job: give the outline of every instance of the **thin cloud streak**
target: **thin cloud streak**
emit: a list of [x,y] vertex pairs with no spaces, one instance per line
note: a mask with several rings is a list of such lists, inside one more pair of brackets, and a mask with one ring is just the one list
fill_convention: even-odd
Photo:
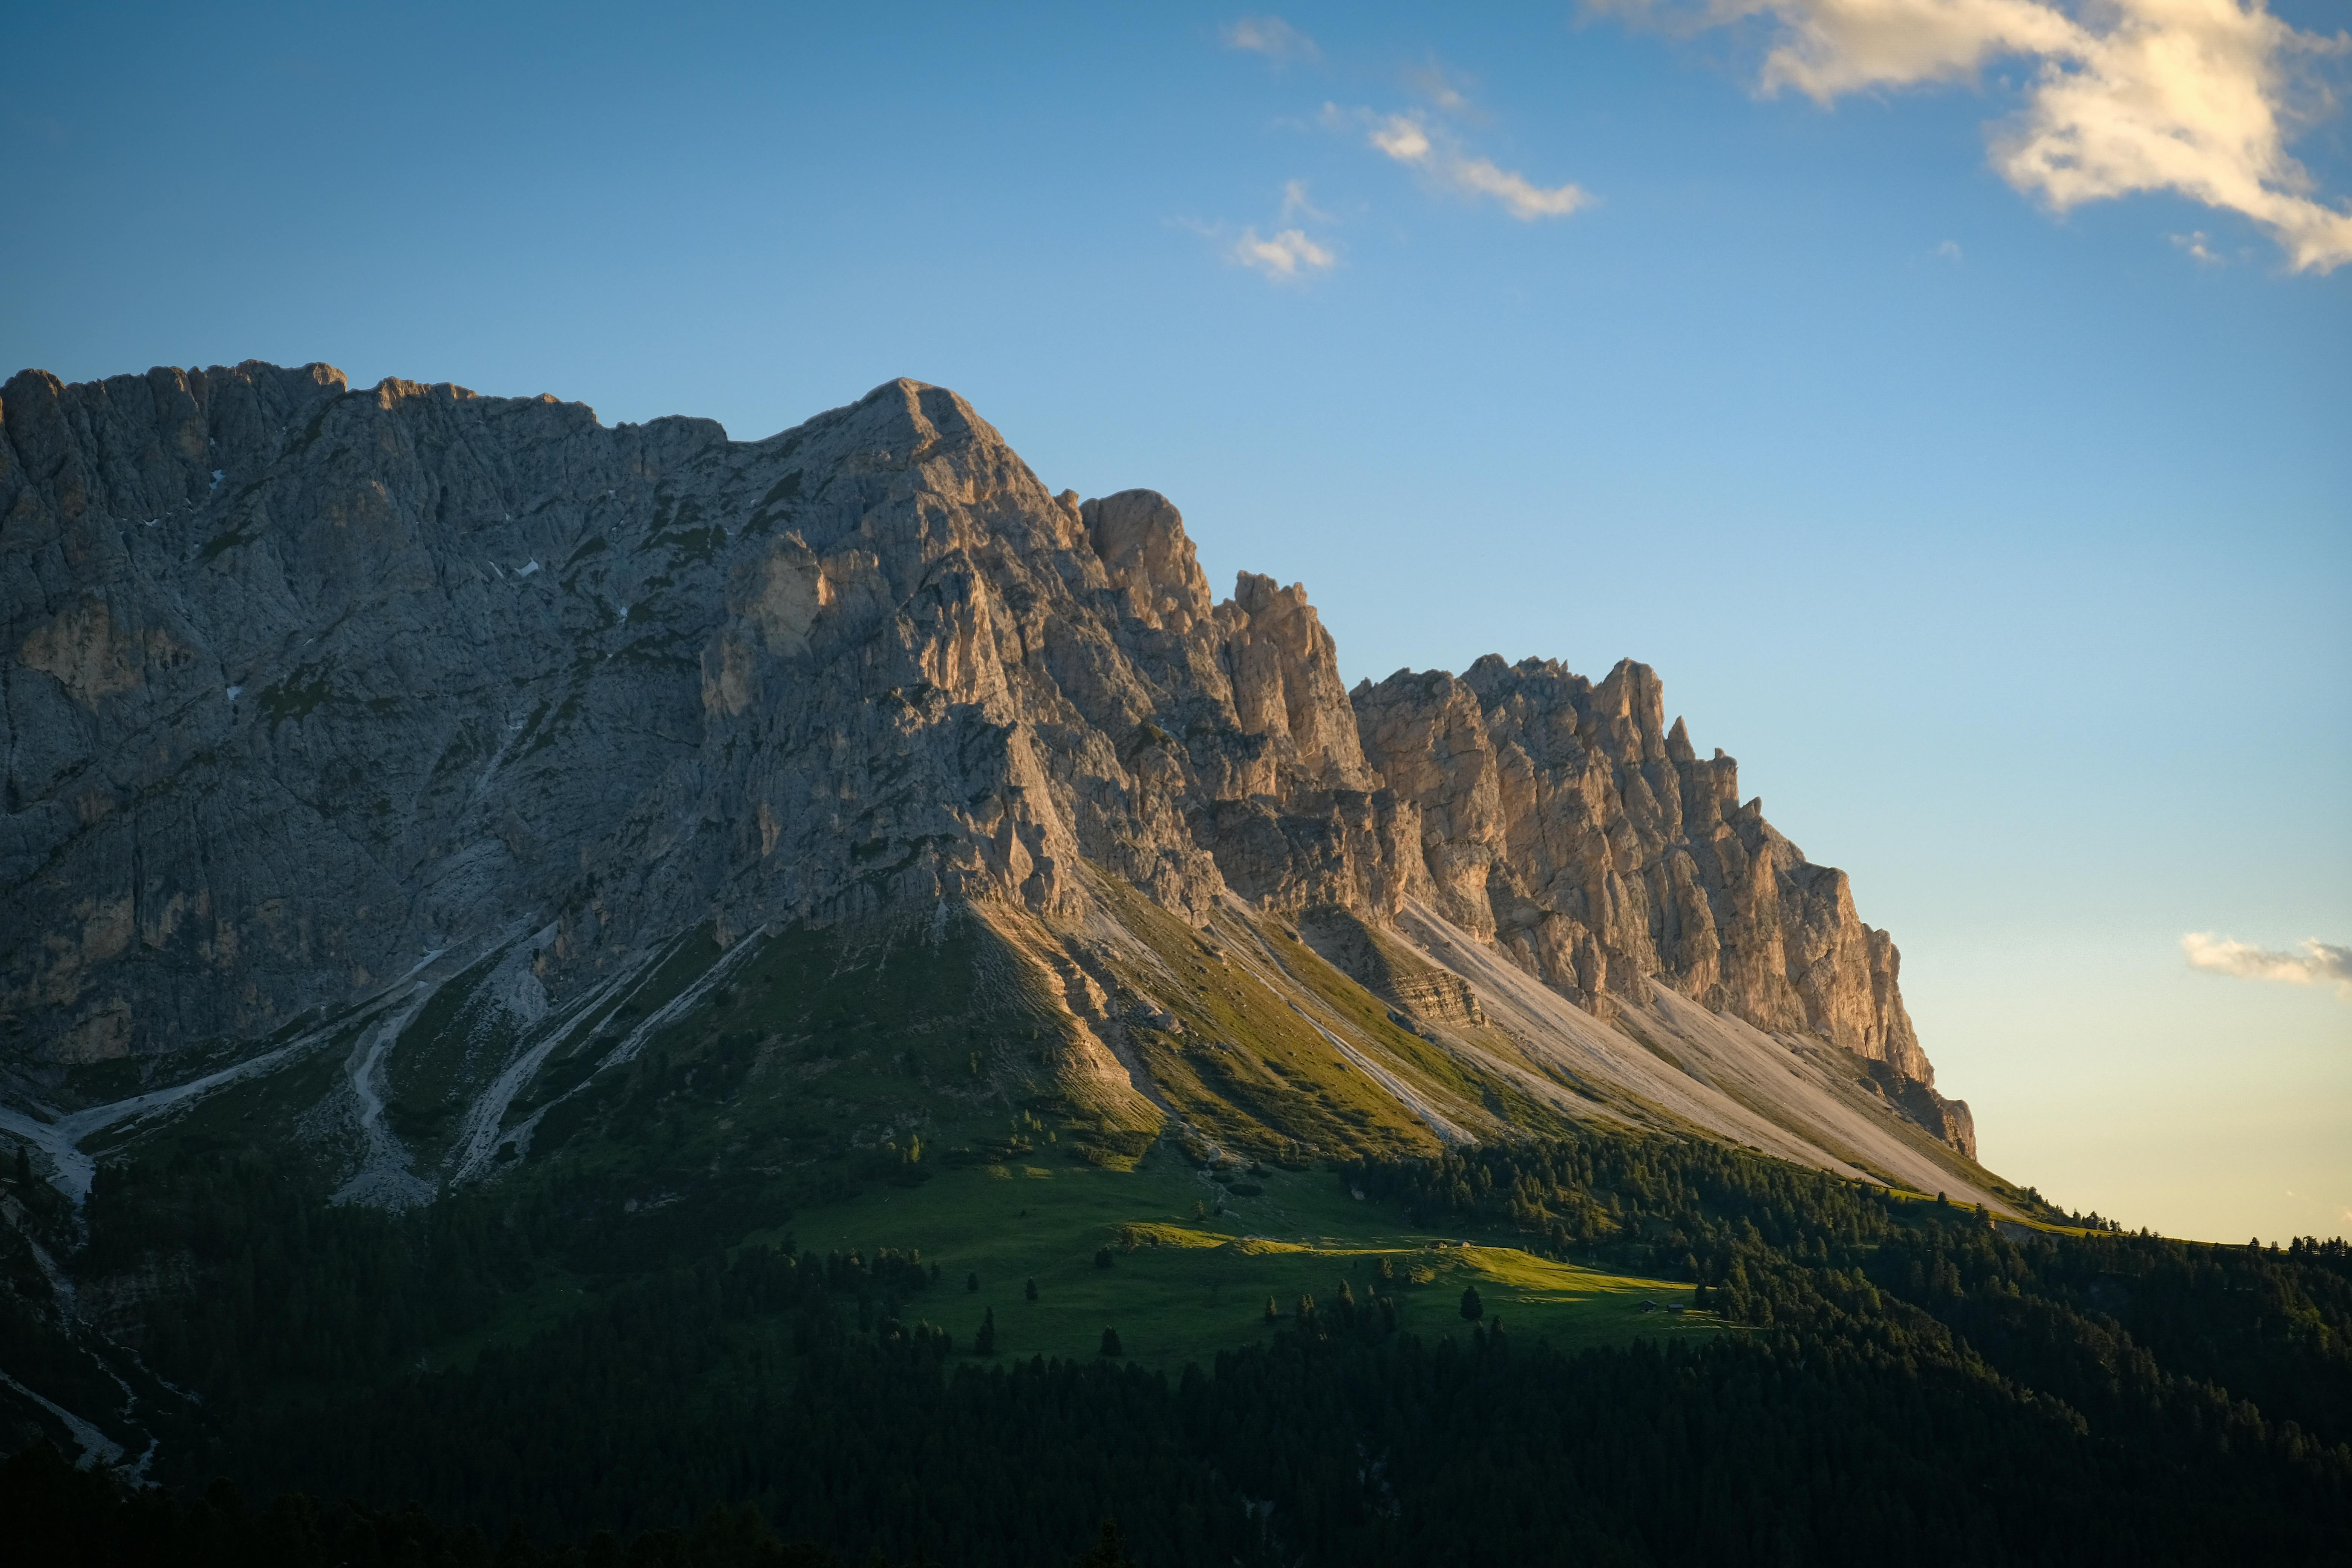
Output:
[[2293,951],[2266,950],[2212,933],[2189,933],[2179,939],[2183,954],[2191,968],[2243,978],[2286,984],[2332,985],[2339,997],[2352,1002],[2352,948],[2307,940]]
[[1441,110],[1456,115],[1469,113],[1473,107],[1470,98],[1452,75],[1433,59],[1426,65],[1407,73],[1407,79],[1412,89]]
[[[2325,273],[2352,259],[2352,211],[2319,199],[2308,172],[2285,151],[2301,61],[2352,50],[2352,37],[2304,34],[2269,14],[2263,0],[2111,0],[2074,12],[2045,0],[1710,0],[1707,25],[1763,16],[1780,25],[1780,39],[1766,57],[1759,84],[1768,94],[1791,88],[1825,105],[1854,90],[1970,79],[1991,59],[2023,56],[2036,69],[2021,114],[1991,131],[1991,163],[2012,186],[2061,214],[2084,204],[2143,192],[2168,192],[2246,216],[2273,236],[2294,269]],[[1596,9],[1646,14],[1668,9],[1672,0],[1591,0]]]
[[1220,31],[1221,41],[1227,49],[1259,54],[1277,62],[1296,60],[1311,62],[1320,58],[1320,50],[1312,39],[1279,16],[1271,15],[1243,17]]
[[1572,183],[1547,188],[1485,159],[1465,154],[1446,133],[1407,113],[1375,116],[1360,110],[1351,115],[1328,103],[1323,115],[1327,123],[1368,122],[1367,143],[1391,159],[1419,170],[1439,184],[1468,196],[1492,198],[1520,221],[1565,216],[1591,203],[1591,194]]

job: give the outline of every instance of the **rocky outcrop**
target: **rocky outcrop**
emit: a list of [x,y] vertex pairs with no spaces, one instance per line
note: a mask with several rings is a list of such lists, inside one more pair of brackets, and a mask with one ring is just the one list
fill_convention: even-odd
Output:
[[1474,989],[1462,977],[1420,956],[1411,948],[1349,910],[1327,904],[1308,910],[1299,922],[1304,940],[1334,966],[1395,1007],[1410,1026],[1428,1022],[1482,1025],[1486,1021]]
[[1970,1149],[1965,1106],[1941,1100],[1898,991],[1899,955],[1888,935],[1858,920],[1845,873],[1814,864],[1763,819],[1760,800],[1739,801],[1737,763],[1720,751],[1699,760],[1680,720],[1665,724],[1661,684],[1649,668],[1624,660],[1597,685],[1544,659],[1508,665],[1490,655],[1462,676],[1402,672],[1352,694],[1369,763],[1421,817],[1423,859],[1433,907],[1459,927],[1493,941],[1551,986],[1604,1017],[1660,984],[1771,1032],[1812,1034],[1886,1068],[1926,1095],[1918,1121]]
[[[708,420],[604,426],[585,406],[393,381],[354,392],[331,367],[249,364],[66,384],[31,371],[0,387],[0,1063],[27,1068],[268,1037],[308,1011],[373,993],[429,955],[546,927],[537,977],[559,999],[675,931],[846,920],[956,899],[1079,921],[1112,876],[1196,923],[1232,894],[1292,918],[1337,910],[1375,932],[1420,899],[1597,1014],[1664,986],[1772,1030],[1813,1032],[1926,1086],[1886,938],[1858,922],[1843,875],[1809,863],[1738,798],[1732,763],[1696,761],[1646,668],[1624,664],[1597,688],[1551,665],[1482,661],[1465,677],[1405,675],[1347,694],[1332,642],[1300,588],[1246,574],[1215,604],[1174,506],[1151,491],[1055,496],[953,393],[901,380],[769,440],[734,443]],[[1417,1017],[1469,1019],[1477,1004],[1443,968],[1410,976],[1368,935],[1391,1002]]]

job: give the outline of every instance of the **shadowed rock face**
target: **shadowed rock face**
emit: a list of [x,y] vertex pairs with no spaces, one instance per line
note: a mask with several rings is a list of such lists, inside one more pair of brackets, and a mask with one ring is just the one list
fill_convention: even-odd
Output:
[[1333,643],[1299,588],[1247,574],[1214,605],[1175,507],[1151,491],[1055,496],[955,394],[902,380],[769,440],[739,444],[700,419],[604,427],[585,406],[391,381],[354,393],[331,367],[247,364],[67,385],[31,371],[0,387],[0,717],[7,756],[0,855],[0,1058],[25,1068],[266,1037],[302,1012],[368,993],[436,951],[551,925],[538,978],[560,997],[676,931],[858,918],[946,900],[996,900],[1058,923],[1096,917],[1105,874],[1195,921],[1231,894],[1288,916],[1336,910],[1381,928],[1418,898],[1601,1016],[1658,984],[1771,1030],[1819,1034],[1925,1089],[1932,1076],[1900,1003],[1893,943],[1857,920],[1843,874],[1812,865],[1738,797],[1731,761],[1698,762],[1648,668],[1623,663],[1598,686],[1539,661],[1342,688]]

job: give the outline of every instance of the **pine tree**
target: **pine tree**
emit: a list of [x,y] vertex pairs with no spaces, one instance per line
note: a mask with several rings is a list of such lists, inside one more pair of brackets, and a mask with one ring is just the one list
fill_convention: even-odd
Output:
[[1108,1357],[1123,1357],[1124,1353],[1120,1339],[1115,1329],[1107,1326],[1103,1332],[1098,1354]]
[[1461,1317],[1469,1321],[1475,1322],[1484,1316],[1483,1303],[1475,1287],[1465,1287],[1459,1309]]
[[966,1285],[967,1293],[977,1293],[980,1289],[980,1284],[976,1272],[968,1272]]
[[1026,1280],[1024,1287],[1024,1297],[1026,1300],[1033,1302],[1038,1300],[1038,1291],[1034,1279],[1032,1278]]
[[975,1335],[973,1342],[973,1353],[978,1356],[990,1356],[994,1353],[995,1333],[992,1307],[985,1310],[982,1323]]
[[1095,1545],[1077,1560],[1076,1568],[1139,1568],[1136,1561],[1127,1552],[1115,1522],[1106,1518]]
[[1281,1319],[1277,1302],[1274,1297],[1269,1296],[1265,1306],[1264,1320],[1268,1326],[1277,1324]]

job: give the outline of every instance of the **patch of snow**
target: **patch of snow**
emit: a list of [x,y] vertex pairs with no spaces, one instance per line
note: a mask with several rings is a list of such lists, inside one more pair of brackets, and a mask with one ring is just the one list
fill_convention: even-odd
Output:
[[236,701],[244,689],[241,685],[232,685],[226,688],[226,693],[227,700],[233,704]]
[[142,526],[148,528],[153,528],[159,526],[160,522],[160,519],[151,519],[143,521]]
[[488,563],[494,572],[501,581],[505,580],[505,574],[502,568],[495,562]]
[[225,479],[225,470],[216,469],[212,471],[211,478],[211,489],[216,491]]
[[541,564],[533,558],[527,563],[524,566],[519,569],[516,574],[519,579],[534,574],[541,570]]

